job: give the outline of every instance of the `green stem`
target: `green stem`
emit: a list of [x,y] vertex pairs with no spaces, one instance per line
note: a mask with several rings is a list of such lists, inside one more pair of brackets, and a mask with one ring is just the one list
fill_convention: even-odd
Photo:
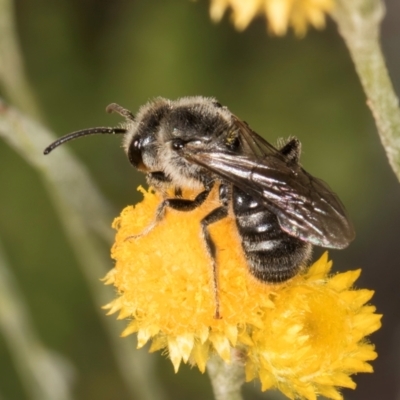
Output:
[[135,351],[133,342],[119,338],[123,326],[120,321],[105,318],[104,314],[100,307],[110,301],[110,290],[99,282],[111,265],[104,245],[100,245],[96,237],[95,232],[110,243],[112,239],[112,234],[110,226],[111,218],[110,211],[86,170],[66,149],[60,149],[49,157],[43,156],[43,150],[54,138],[47,129],[15,109],[3,103],[0,98],[0,136],[28,162],[40,172],[54,205],[84,273],[87,279],[88,285],[105,329],[108,334],[122,375],[133,397],[148,400],[157,400],[166,398],[161,388],[155,381],[151,356],[143,351]]
[[384,147],[391,166],[400,182],[400,116],[399,101],[394,91],[386,66],[380,43],[380,24],[384,15],[384,3],[380,0],[338,0],[332,16],[337,23],[341,34],[349,50],[367,98],[367,103],[371,110],[377,126],[381,141]]
[[95,233],[108,243],[112,241],[113,234],[110,228],[113,213],[97,189],[83,165],[65,149],[60,149],[50,157],[43,156],[43,149],[54,140],[54,136],[43,126],[29,118],[27,114],[41,120],[41,114],[36,97],[25,74],[23,57],[19,44],[14,13],[14,2],[10,0],[0,0],[0,83],[10,102],[26,113],[17,112],[16,108],[10,107],[0,99],[0,134],[24,159],[40,172],[62,222],[78,260],[86,276],[91,293],[111,343],[120,370],[132,397],[147,400],[159,400],[167,397],[155,377],[154,358],[143,351],[136,351],[132,342],[118,337],[123,329],[122,323],[105,318],[100,306],[110,302],[110,290],[102,285],[99,280],[111,266],[108,255],[95,239]]
[[26,77],[22,55],[18,40],[16,22],[14,16],[14,1],[10,0],[0,0],[0,83],[7,97],[12,104],[28,113],[37,119],[41,119],[41,114],[37,100]]
[[71,379],[74,372],[68,362],[59,355],[44,347],[40,340],[30,319],[29,311],[9,266],[6,260],[4,252],[0,243],[0,329],[7,344],[17,372],[26,391],[27,397],[33,400],[69,400],[73,399],[71,388]]
[[222,360],[219,356],[213,356],[207,363],[207,369],[212,385],[215,397],[216,400],[242,400],[243,398],[241,394],[241,388],[245,380],[244,367],[242,363],[237,359],[233,351],[231,364],[228,364]]

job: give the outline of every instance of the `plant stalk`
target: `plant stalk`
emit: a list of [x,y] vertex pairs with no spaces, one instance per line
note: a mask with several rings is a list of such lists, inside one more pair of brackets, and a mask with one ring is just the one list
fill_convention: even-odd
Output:
[[377,126],[379,135],[387,155],[389,162],[399,181],[400,181],[400,114],[399,101],[394,91],[386,66],[380,43],[380,26],[385,11],[383,2],[379,0],[337,0],[335,9],[332,16],[337,23],[340,32],[348,48],[367,98],[367,104],[371,110]]
[[211,381],[215,398],[217,400],[243,400],[241,392],[241,388],[245,380],[244,366],[239,359],[239,357],[235,357],[235,353],[233,350],[232,355],[232,360],[230,364],[227,363],[218,356],[213,356],[207,363],[207,371]]

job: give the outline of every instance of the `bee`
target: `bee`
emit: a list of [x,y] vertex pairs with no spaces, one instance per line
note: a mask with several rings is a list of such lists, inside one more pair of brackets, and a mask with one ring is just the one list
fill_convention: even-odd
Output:
[[[205,246],[212,262],[214,291],[216,304],[215,318],[219,318],[218,284],[216,258],[217,249],[207,227],[232,213],[234,217],[249,270],[260,281],[273,284],[286,281],[295,276],[310,259],[313,246],[338,249],[345,248],[355,237],[354,230],[341,201],[325,182],[312,176],[300,166],[301,142],[293,137],[277,149],[250,128],[248,124],[237,117],[213,98],[196,96],[181,98],[175,101],[162,98],[157,98],[141,107],[136,116],[126,109],[114,103],[107,107],[107,112],[116,112],[126,119],[120,127],[99,127],[77,131],[60,138],[45,149],[45,155],[65,142],[91,134],[123,134],[123,147],[131,164],[146,174],[147,182],[164,196],[156,211],[154,220],[140,235],[146,234],[160,222],[168,208],[186,212],[196,209],[206,201],[213,187],[218,184],[219,205],[201,220],[200,224]],[[193,199],[182,198],[182,188],[194,189],[198,195]],[[175,196],[168,196],[167,191],[173,187]]]

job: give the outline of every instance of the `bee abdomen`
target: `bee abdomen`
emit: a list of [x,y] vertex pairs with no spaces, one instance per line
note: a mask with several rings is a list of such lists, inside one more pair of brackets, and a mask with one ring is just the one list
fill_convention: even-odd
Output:
[[311,250],[311,245],[292,237],[283,238],[278,240],[274,239],[257,241],[257,235],[254,235],[249,242],[246,237],[242,237],[242,244],[246,257],[250,271],[257,279],[267,283],[277,283],[286,281],[298,274],[310,256]]
[[281,229],[276,215],[269,211],[266,207],[251,196],[243,192],[237,188],[233,188],[233,209],[239,234],[241,238],[243,250],[245,254],[250,272],[258,279],[267,283],[276,283],[283,282],[295,276],[307,261],[311,254],[311,245],[295,237],[289,235]]

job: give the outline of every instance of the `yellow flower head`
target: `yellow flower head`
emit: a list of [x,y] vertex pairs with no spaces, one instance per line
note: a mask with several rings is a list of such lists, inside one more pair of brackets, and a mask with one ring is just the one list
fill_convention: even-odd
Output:
[[232,13],[233,21],[237,29],[241,30],[245,29],[254,17],[264,13],[269,23],[269,30],[274,34],[283,36],[291,25],[297,35],[302,36],[306,33],[308,23],[317,28],[322,28],[325,24],[325,14],[331,11],[334,6],[334,0],[212,0],[210,10],[211,18],[219,22],[228,7],[232,8]]
[[239,349],[244,358],[247,379],[260,378],[263,390],[276,386],[291,398],[315,399],[319,393],[333,399],[341,399],[336,386],[355,388],[349,375],[358,372],[371,372],[371,367],[366,361],[376,358],[373,346],[366,341],[365,337],[380,327],[380,316],[374,313],[374,307],[364,305],[372,297],[373,291],[350,289],[359,274],[357,270],[328,277],[331,264],[325,254],[306,272],[281,285],[267,285],[256,280],[248,271],[233,218],[228,217],[210,226],[210,233],[216,243],[219,289],[217,294],[220,305],[221,320],[215,318],[215,298],[210,260],[207,255],[201,235],[200,220],[219,204],[215,189],[210,199],[194,211],[184,212],[168,209],[163,220],[146,235],[135,237],[152,222],[161,198],[157,193],[142,190],[145,199],[137,205],[125,208],[112,226],[118,230],[111,256],[116,260],[115,268],[106,275],[106,283],[115,285],[119,296],[105,307],[112,313],[119,311],[119,318],[130,318],[131,321],[122,336],[137,332],[139,348],[152,339],[151,351],[166,349],[176,371],[182,361],[197,365],[202,372],[210,355],[215,353],[228,363],[232,349]]

